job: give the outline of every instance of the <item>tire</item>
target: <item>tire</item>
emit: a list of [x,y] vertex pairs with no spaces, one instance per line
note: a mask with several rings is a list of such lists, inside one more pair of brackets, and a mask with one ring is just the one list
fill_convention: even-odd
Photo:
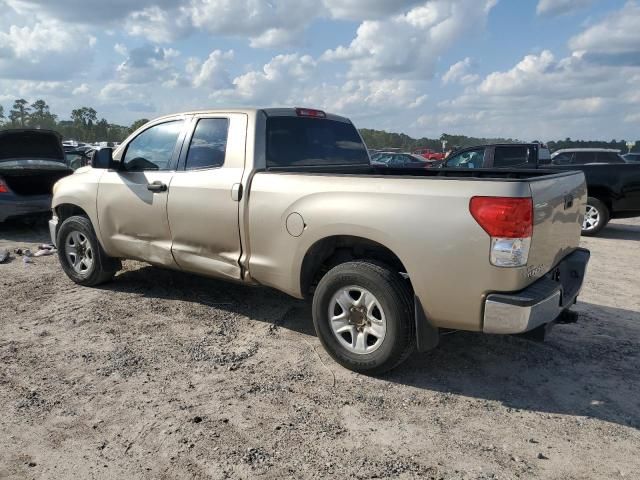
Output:
[[[371,261],[352,261],[338,265],[325,274],[317,286],[313,299],[313,320],[316,333],[324,347],[334,360],[346,368],[361,373],[374,375],[383,373],[394,368],[408,358],[415,348],[415,331],[412,296],[406,281],[388,267]],[[369,309],[362,304],[363,298]]]
[[608,207],[600,200],[594,197],[588,197],[587,202],[586,211],[581,233],[585,236],[595,236],[607,225],[610,219],[610,213]]
[[119,260],[108,256],[102,248],[96,236],[90,220],[84,216],[72,216],[65,220],[58,230],[56,241],[58,248],[58,255],[61,266],[68,277],[76,283],[85,286],[95,286],[111,280],[117,271],[121,269],[121,264]]

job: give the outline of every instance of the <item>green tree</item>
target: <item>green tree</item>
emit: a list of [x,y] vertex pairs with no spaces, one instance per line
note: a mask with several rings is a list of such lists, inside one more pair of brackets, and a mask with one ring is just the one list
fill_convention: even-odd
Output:
[[0,126],[2,126],[4,122],[5,117],[4,112],[4,108],[1,104],[0,106]]
[[85,127],[92,128],[97,119],[97,114],[96,110],[90,107],[82,107],[77,109],[72,110],[71,115],[71,119],[76,125]]
[[27,101],[24,99],[18,99],[14,101],[13,109],[9,113],[9,118],[13,126],[19,126],[24,128],[28,121],[30,112],[30,108]]
[[133,122],[131,126],[129,128],[129,133],[132,133],[139,128],[145,124],[149,122],[149,120],[145,118],[141,119],[139,119]]
[[57,116],[50,112],[50,108],[45,101],[40,99],[31,104],[32,113],[30,115],[29,124],[34,127],[41,128],[55,128],[56,124]]

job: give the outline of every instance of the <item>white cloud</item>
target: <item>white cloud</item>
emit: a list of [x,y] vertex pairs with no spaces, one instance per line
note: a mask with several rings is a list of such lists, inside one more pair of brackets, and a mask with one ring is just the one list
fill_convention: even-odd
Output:
[[87,83],[83,83],[77,87],[73,89],[72,94],[75,95],[83,95],[89,93],[90,89],[89,85]]
[[206,60],[201,63],[196,59],[190,59],[187,66],[187,72],[192,80],[193,87],[204,87],[218,89],[226,89],[231,87],[231,81],[225,63],[229,60],[233,59],[235,53],[231,50],[226,52],[219,50],[213,50]]
[[5,31],[0,31],[0,71],[3,78],[8,78],[38,80],[54,80],[70,78],[81,66],[78,62],[78,58],[82,58],[87,62],[91,61],[92,52],[96,39],[90,35],[82,28],[65,25],[55,21],[30,23],[22,26],[13,24]]
[[616,65],[633,65],[640,66],[640,30],[638,26],[640,22],[640,5],[635,2],[628,2],[623,8],[610,14],[600,22],[590,27],[570,40],[569,45],[573,50],[583,52],[588,59],[595,62]]
[[361,77],[390,76],[427,80],[433,76],[439,56],[450,48],[460,37],[460,32],[465,32],[465,37],[484,24],[488,13],[495,4],[496,0],[432,0],[413,8],[406,13],[397,15],[385,20],[364,21],[358,28],[356,36],[348,46],[341,46],[325,52],[323,59],[329,61],[347,61],[350,66],[349,75],[354,78]]
[[357,20],[376,19],[401,12],[405,11],[425,1],[423,0],[351,0],[347,1],[343,0],[323,0],[332,18]]
[[119,53],[126,56],[125,60],[116,67],[116,72],[120,83],[151,83],[170,76],[175,72],[174,61],[180,54],[177,50],[170,48],[165,48],[149,45],[134,48],[130,50],[120,44],[116,44],[114,48]]
[[469,73],[469,71],[472,65],[471,59],[468,57],[463,60],[451,65],[447,72],[442,77],[442,84],[458,83],[465,85],[475,82],[479,77],[478,75]]
[[539,0],[536,10],[538,15],[551,16],[555,16],[564,14],[573,13],[577,11],[591,6],[595,0]]
[[252,46],[259,47],[272,47],[280,45],[289,44],[303,32],[307,25],[323,11],[322,3],[317,0],[273,0],[269,1],[257,0],[191,0],[190,5],[183,10],[189,17],[193,25],[197,28],[210,33],[231,36],[249,37]]

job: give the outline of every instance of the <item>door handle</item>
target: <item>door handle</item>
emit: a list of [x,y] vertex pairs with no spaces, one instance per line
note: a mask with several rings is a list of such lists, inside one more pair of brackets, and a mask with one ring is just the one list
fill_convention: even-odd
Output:
[[147,185],[147,189],[150,191],[155,192],[163,192],[167,190],[167,185],[160,181],[155,181],[152,183]]

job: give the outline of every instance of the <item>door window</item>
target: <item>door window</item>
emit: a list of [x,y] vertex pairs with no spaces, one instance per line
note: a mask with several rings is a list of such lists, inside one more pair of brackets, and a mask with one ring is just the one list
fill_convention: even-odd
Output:
[[552,160],[552,164],[557,165],[570,165],[572,162],[573,153],[561,153],[555,156],[554,156]]
[[494,161],[493,166],[497,168],[502,168],[522,165],[528,163],[529,155],[529,148],[525,146],[498,146],[495,148]]
[[596,161],[596,153],[594,152],[576,152],[575,155],[573,163],[576,164],[582,164],[595,163]]
[[191,170],[211,168],[215,168],[223,166],[225,159],[227,141],[229,124],[229,120],[225,118],[212,118],[199,120],[194,132],[189,149],[186,161],[186,169]]
[[456,154],[446,162],[446,167],[465,168],[482,168],[484,161],[484,148],[478,148],[480,149],[468,150]]
[[183,120],[177,120],[156,125],[144,131],[132,140],[127,147],[123,160],[123,166],[124,170],[129,171],[169,170],[171,167],[171,162],[176,143],[184,122]]

